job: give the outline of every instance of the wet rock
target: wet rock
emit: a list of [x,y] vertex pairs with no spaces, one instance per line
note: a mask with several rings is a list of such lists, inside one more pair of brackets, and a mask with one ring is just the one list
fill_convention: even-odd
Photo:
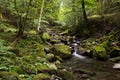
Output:
[[93,57],[93,54],[92,49],[87,49],[80,46],[79,45],[77,52],[78,54],[90,57]]
[[113,69],[120,69],[120,63],[115,63],[113,67]]
[[81,47],[82,46],[79,46],[77,52],[79,54],[84,55],[84,54],[86,51],[86,49]]
[[71,57],[71,48],[69,46],[62,44],[55,44],[51,50],[53,54],[54,53],[56,55],[60,56],[61,58],[66,59]]
[[88,79],[89,77],[89,75],[88,74],[84,74],[80,77],[83,79]]
[[94,72],[84,69],[75,69],[75,72],[83,74],[89,74],[91,76],[95,76],[96,74]]
[[108,60],[114,62],[119,62],[120,60],[120,56],[117,57],[111,58]]

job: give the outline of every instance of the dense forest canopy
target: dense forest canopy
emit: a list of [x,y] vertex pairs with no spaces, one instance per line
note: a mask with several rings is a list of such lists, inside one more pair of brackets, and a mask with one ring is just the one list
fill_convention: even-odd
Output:
[[[76,28],[74,27],[79,26],[79,29],[82,21],[85,21],[85,23],[88,23],[87,18],[95,17],[95,15],[102,16],[103,18],[103,16],[108,14],[111,15],[115,13],[119,12],[119,8],[120,0],[21,0],[2,0],[0,1],[1,7],[0,5],[1,11],[0,10],[1,18],[5,19],[9,21],[9,20],[13,19],[11,23],[14,23],[15,26],[19,27],[19,31],[17,35],[22,35],[24,28],[27,29],[32,28],[30,27],[39,29],[39,27],[44,27],[44,26],[49,24],[50,25],[60,24],[66,28]],[[80,29],[79,32],[80,30],[84,31],[85,30]],[[85,33],[87,33],[86,31]]]

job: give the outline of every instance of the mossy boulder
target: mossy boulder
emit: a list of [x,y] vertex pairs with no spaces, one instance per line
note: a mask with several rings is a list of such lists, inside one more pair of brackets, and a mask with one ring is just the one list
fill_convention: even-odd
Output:
[[60,69],[57,73],[59,77],[60,76],[62,79],[63,80],[74,80],[74,74],[73,73],[68,71],[65,69],[61,70]]
[[37,70],[37,72],[48,72],[49,70],[48,71],[49,67],[46,65],[48,64],[36,63],[35,62],[35,66]]
[[95,57],[98,59],[105,60],[109,57],[108,56],[106,49],[102,46],[98,45],[100,46],[96,46],[93,51],[94,58]]
[[50,76],[47,74],[41,73],[36,75],[35,75],[33,79],[34,80],[50,80]]
[[64,59],[71,57],[71,48],[69,46],[62,44],[55,44],[51,50],[53,54],[54,53],[56,55],[57,55]]
[[51,73],[56,71],[57,70],[57,66],[55,64],[49,63],[42,63],[44,64],[40,63],[36,63],[35,66],[37,70],[38,74],[39,72],[46,73]]
[[45,34],[44,32],[42,36],[43,40],[48,40],[48,42],[51,38],[51,37],[46,31]]
[[55,57],[54,54],[50,53],[46,55],[47,60],[49,61],[53,61]]
[[18,80],[18,74],[14,72],[1,71],[0,72],[0,78],[3,80]]

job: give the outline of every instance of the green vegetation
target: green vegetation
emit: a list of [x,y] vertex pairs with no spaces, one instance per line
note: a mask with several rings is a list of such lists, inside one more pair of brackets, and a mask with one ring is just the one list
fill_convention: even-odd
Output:
[[[70,58],[74,58],[72,54],[76,51],[78,54],[87,56],[93,59],[98,60],[103,60],[105,61],[110,60],[112,63],[120,61],[120,24],[119,26],[120,18],[120,0],[0,0],[0,80],[78,80],[77,76],[79,75],[80,79],[83,77],[85,80],[89,80],[89,78],[85,78],[73,70],[72,67],[64,66],[63,63]],[[80,63],[75,63],[78,64]],[[83,69],[78,69],[81,70]]]

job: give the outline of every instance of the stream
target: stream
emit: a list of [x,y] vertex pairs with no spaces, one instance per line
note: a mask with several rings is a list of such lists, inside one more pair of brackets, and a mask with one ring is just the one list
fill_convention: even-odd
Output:
[[73,71],[75,75],[75,79],[73,80],[120,80],[120,70],[117,70],[113,69],[113,65],[115,64],[109,61],[100,61],[92,58],[88,58],[88,57],[77,54],[77,47],[76,49],[77,44],[75,43],[74,43],[74,50],[72,58],[71,58],[68,60],[64,61],[64,65],[65,65],[67,70],[72,71]]

